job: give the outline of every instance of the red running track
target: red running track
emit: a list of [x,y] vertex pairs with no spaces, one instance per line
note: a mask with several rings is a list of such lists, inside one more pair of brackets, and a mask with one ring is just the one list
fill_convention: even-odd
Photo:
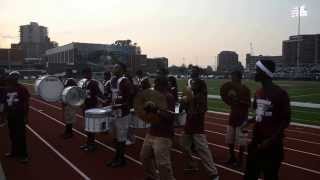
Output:
[[[143,175],[141,163],[139,160],[139,153],[143,140],[145,134],[145,130],[136,130],[137,140],[136,144],[127,148],[128,165],[123,168],[113,169],[105,166],[105,162],[111,159],[114,154],[111,135],[105,134],[99,134],[97,138],[98,148],[96,152],[92,153],[84,152],[78,147],[85,142],[85,135],[83,129],[83,118],[78,114],[78,120],[75,126],[76,132],[74,138],[67,140],[63,140],[60,136],[64,130],[64,123],[61,121],[62,115],[61,109],[58,103],[50,104],[46,103],[38,99],[32,98],[30,104],[31,108],[28,135],[28,146],[31,159],[29,164],[25,165],[21,165],[12,159],[7,159],[3,157],[4,151],[8,149],[9,144],[6,128],[0,128],[0,158],[8,180],[33,179],[84,179],[88,178],[93,179],[143,179]],[[280,175],[281,179],[288,179],[292,180],[297,179],[312,180],[320,179],[320,129],[306,128],[295,126],[290,126],[286,132],[285,147],[285,159],[282,165]],[[222,180],[227,179],[233,180],[242,179],[242,172],[228,167],[222,162],[226,160],[228,154],[228,150],[224,143],[224,137],[227,121],[226,115],[208,113],[206,121],[206,132],[209,143],[209,145],[220,172]],[[208,179],[203,169],[196,173],[191,175],[187,175],[183,173],[183,157],[177,142],[181,130],[177,130],[176,142],[173,148],[172,153],[173,164],[175,175],[178,180],[183,179],[189,180],[196,179]],[[41,136],[56,152],[51,149],[32,132],[32,129]]]

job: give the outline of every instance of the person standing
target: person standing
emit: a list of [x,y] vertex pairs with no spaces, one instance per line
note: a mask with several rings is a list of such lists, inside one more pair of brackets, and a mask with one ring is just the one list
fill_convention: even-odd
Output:
[[[247,121],[248,117],[248,111],[251,104],[250,94],[250,90],[242,83],[242,73],[240,69],[236,69],[231,72],[231,81],[222,86],[220,90],[220,93],[223,100],[230,108],[231,110],[229,118],[229,124],[227,127],[226,139],[226,143],[229,147],[229,158],[226,163],[238,167],[242,167],[243,160],[243,156],[247,143],[247,139],[244,132],[242,130],[241,126]],[[239,145],[239,150],[238,161],[234,151],[235,145]],[[230,92],[222,92],[225,90]],[[228,88],[230,89],[223,89]]]
[[192,156],[192,145],[194,146],[194,150],[199,154],[201,161],[207,172],[211,180],[219,180],[218,171],[212,157],[204,131],[204,124],[205,114],[207,110],[207,88],[206,84],[204,80],[200,79],[200,68],[194,65],[191,69],[191,79],[188,83],[190,87],[188,95],[189,97],[184,96],[182,99],[182,104],[183,102],[186,110],[187,116],[186,123],[184,128],[184,132],[181,138],[181,144],[184,152],[185,158],[187,161],[187,165],[185,169],[186,172],[194,171],[198,170],[197,166]]
[[6,123],[4,111],[4,106],[6,98],[5,90],[6,82],[6,74],[4,70],[5,69],[0,69],[0,127],[4,126],[5,124],[6,126]]
[[[75,124],[77,111],[78,109],[76,107],[69,105],[65,103],[62,103],[63,117],[66,124],[64,134],[62,135],[64,139],[68,139],[73,137],[73,131],[72,129],[73,127],[74,122]],[[66,72],[66,78],[64,81],[64,88],[70,87],[73,86],[77,86],[76,80],[72,77],[72,69],[67,69]]]
[[[102,99],[103,99],[103,94],[100,89],[97,81],[92,79],[92,72],[90,68],[85,68],[82,73],[83,73],[84,77],[86,80],[82,88],[84,89],[86,93],[86,97],[82,111],[83,111],[83,116],[85,115],[85,111],[89,109],[96,108],[98,107],[99,102],[99,98]],[[87,143],[79,147],[85,151],[95,151],[96,147],[95,140],[95,133],[89,132],[87,132]]]
[[114,157],[111,161],[107,163],[107,166],[115,168],[125,166],[126,164],[125,151],[126,141],[128,137],[128,133],[130,117],[130,110],[133,105],[133,88],[132,84],[130,80],[126,75],[126,67],[123,63],[118,63],[114,65],[113,71],[113,75],[114,75],[111,79],[112,104],[112,109],[115,116],[113,123],[113,135],[115,145],[116,153]]
[[268,60],[261,60],[256,63],[256,70],[255,81],[262,83],[262,88],[258,89],[255,94],[253,105],[257,115],[250,122],[254,122],[254,126],[252,140],[248,147],[248,155],[244,180],[257,180],[262,172],[265,180],[278,180],[280,166],[284,157],[283,146],[284,130],[289,126],[291,119],[290,100],[286,91],[281,88],[272,82],[273,74],[275,71],[275,62]]
[[28,123],[29,101],[30,95],[27,89],[21,84],[18,81],[20,74],[18,71],[14,71],[9,74],[7,79],[6,98],[4,110],[6,114],[6,117],[8,122],[9,134],[11,142],[11,151],[4,156],[9,157],[16,157],[22,163],[28,163],[28,158],[26,138],[26,124]]
[[168,108],[166,109],[160,109],[154,104],[145,105],[145,111],[148,113],[153,113],[160,117],[160,122],[151,122],[151,126],[146,136],[140,153],[140,157],[143,164],[144,174],[144,178],[150,180],[175,180],[174,174],[173,172],[170,153],[173,142],[174,132],[174,115],[175,101],[173,96],[168,90],[168,82],[167,77],[163,76],[159,76],[154,81],[154,89],[162,94],[167,102]]

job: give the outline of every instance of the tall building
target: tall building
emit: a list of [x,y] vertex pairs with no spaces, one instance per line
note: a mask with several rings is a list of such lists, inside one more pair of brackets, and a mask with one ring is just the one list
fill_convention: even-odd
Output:
[[228,72],[230,71],[237,66],[241,65],[240,64],[240,62],[238,60],[238,54],[236,52],[230,51],[223,51],[218,54],[218,58],[217,71],[220,72]]
[[299,64],[301,65],[320,64],[320,34],[312,34],[308,35],[292,36],[291,37],[290,35],[289,40],[284,40],[282,44],[282,52],[284,59],[285,64],[290,65],[297,65],[297,57],[298,51],[297,47],[298,43],[298,39],[300,42],[300,48]]
[[256,62],[260,60],[269,60],[273,61],[276,65],[276,68],[280,68],[283,67],[283,57],[281,56],[265,56],[261,55],[257,56],[253,56],[250,54],[246,54],[246,70],[250,72],[255,72],[256,66]]
[[20,41],[18,45],[23,49],[25,59],[28,61],[28,59],[39,59],[44,55],[46,50],[57,46],[57,42],[52,42],[48,36],[48,31],[47,27],[41,26],[39,26],[37,22],[32,22],[29,24],[20,26]]

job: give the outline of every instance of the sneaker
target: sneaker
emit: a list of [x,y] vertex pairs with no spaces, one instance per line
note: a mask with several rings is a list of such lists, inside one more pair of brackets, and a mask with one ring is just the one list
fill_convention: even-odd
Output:
[[118,160],[113,162],[111,166],[112,168],[116,168],[125,166],[126,164],[126,159],[118,159]]
[[23,164],[27,164],[29,162],[29,158],[27,157],[20,157],[22,158],[18,158],[18,161]]
[[212,180],[219,180],[219,175],[214,175],[209,178]]
[[88,147],[88,145],[86,144],[83,145],[82,146],[81,144],[80,149],[84,149]]
[[126,146],[129,146],[135,144],[135,142],[134,141],[126,140]]
[[15,156],[15,155],[11,153],[5,153],[5,157],[10,158],[16,157]]
[[84,151],[93,152],[95,151],[97,147],[95,146],[97,145],[86,145],[88,146],[83,149]]

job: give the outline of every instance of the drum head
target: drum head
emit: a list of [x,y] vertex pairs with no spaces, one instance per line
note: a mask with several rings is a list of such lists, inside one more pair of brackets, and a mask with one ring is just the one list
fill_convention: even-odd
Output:
[[61,80],[58,78],[54,76],[43,76],[36,80],[35,87],[36,94],[46,101],[51,102],[55,102],[60,100],[61,99],[61,95],[64,88],[64,86]]
[[62,93],[62,98],[63,102],[72,106],[81,106],[85,101],[86,95],[83,89],[79,87],[75,86],[71,86],[64,89]]

